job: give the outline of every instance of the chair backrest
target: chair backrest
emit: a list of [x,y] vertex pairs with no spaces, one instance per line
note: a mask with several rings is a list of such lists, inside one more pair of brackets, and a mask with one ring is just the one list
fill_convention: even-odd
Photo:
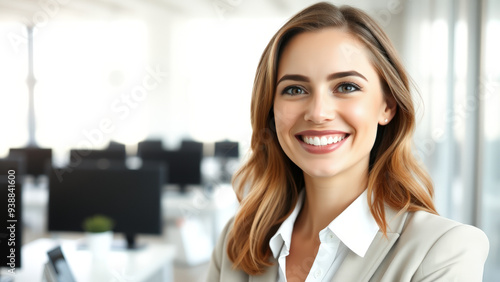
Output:
[[141,157],[145,152],[146,154],[149,152],[156,152],[163,151],[163,144],[161,140],[146,140],[139,142],[138,145],[137,155]]
[[9,153],[9,157],[19,157],[24,158],[26,169],[26,174],[36,176],[46,174],[47,166],[52,164],[52,149],[48,148],[25,147],[27,148],[11,148]]
[[189,140],[183,140],[181,143],[180,150],[183,151],[194,151],[199,152],[202,156],[203,154],[203,143],[195,141]]

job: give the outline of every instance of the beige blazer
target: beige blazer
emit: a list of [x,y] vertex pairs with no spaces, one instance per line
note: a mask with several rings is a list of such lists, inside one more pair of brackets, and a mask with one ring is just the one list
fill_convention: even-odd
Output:
[[[397,216],[394,211],[386,209],[389,227],[387,234],[387,238],[379,231],[363,259],[350,250],[332,281],[346,282],[379,281],[397,282],[412,281],[462,281],[467,282],[482,281],[483,269],[489,250],[489,243],[485,234],[480,230],[472,226],[466,225],[422,211],[403,213]],[[233,224],[232,219],[226,226],[220,237],[212,256],[208,274],[207,281],[212,282],[216,281],[229,282],[250,281],[255,282],[276,281],[278,276],[278,261],[273,258],[274,265],[268,268],[264,274],[257,276],[249,276],[241,270],[234,270],[228,257],[226,249],[228,233]]]

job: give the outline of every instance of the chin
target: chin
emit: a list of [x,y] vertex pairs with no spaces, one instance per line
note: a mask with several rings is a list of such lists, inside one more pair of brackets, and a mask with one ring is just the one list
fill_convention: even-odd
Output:
[[327,168],[321,167],[323,168],[318,168],[314,169],[314,168],[303,169],[304,173],[305,173],[311,177],[318,178],[324,178],[333,177],[339,174],[340,172],[341,171],[337,168]]

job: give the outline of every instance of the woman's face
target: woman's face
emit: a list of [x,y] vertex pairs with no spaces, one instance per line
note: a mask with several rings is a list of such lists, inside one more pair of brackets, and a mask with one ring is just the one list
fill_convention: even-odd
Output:
[[280,144],[287,156],[310,177],[358,176],[359,172],[368,172],[369,155],[375,141],[378,124],[386,124],[393,116],[394,108],[389,107],[384,97],[381,82],[369,59],[369,52],[358,39],[339,29],[328,28],[313,32],[306,32],[294,36],[285,47],[279,60],[276,91],[274,102],[274,111],[277,136]]

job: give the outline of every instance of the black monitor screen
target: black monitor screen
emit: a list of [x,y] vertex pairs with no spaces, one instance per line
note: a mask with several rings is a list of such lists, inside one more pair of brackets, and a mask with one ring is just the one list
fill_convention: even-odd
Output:
[[220,141],[222,142],[216,142],[215,145],[215,150],[214,154],[216,157],[231,158],[238,158],[239,156],[239,146],[238,142],[224,141]]
[[24,158],[19,157],[15,157],[9,156],[9,157],[1,159],[0,160],[0,175],[7,175],[8,171],[10,170],[14,170],[18,176],[21,176],[25,174],[25,167],[24,162],[25,164]]
[[19,156],[23,157],[25,161],[26,170],[26,174],[37,176],[40,175],[45,174],[47,165],[51,163],[52,159],[52,149],[42,148],[11,148],[9,154],[14,157]]
[[201,162],[202,156],[199,152],[193,151],[165,151],[164,153],[165,159],[168,165],[168,178],[170,183],[179,184],[181,185],[194,184],[196,185],[201,183]]
[[173,184],[177,184],[181,186],[190,185],[197,185],[201,184],[201,167],[202,155],[199,151],[183,150],[177,151],[144,152],[142,156],[143,161],[162,161],[165,165],[167,183]]
[[85,218],[98,214],[106,215],[115,221],[114,231],[129,234],[143,233],[148,234],[161,234],[161,190],[163,182],[163,166],[157,166],[136,170],[131,170],[124,168],[94,169],[83,166],[77,167],[71,172],[65,174],[60,182],[55,171],[51,170],[49,181],[48,226],[49,231],[83,231],[82,224]]

